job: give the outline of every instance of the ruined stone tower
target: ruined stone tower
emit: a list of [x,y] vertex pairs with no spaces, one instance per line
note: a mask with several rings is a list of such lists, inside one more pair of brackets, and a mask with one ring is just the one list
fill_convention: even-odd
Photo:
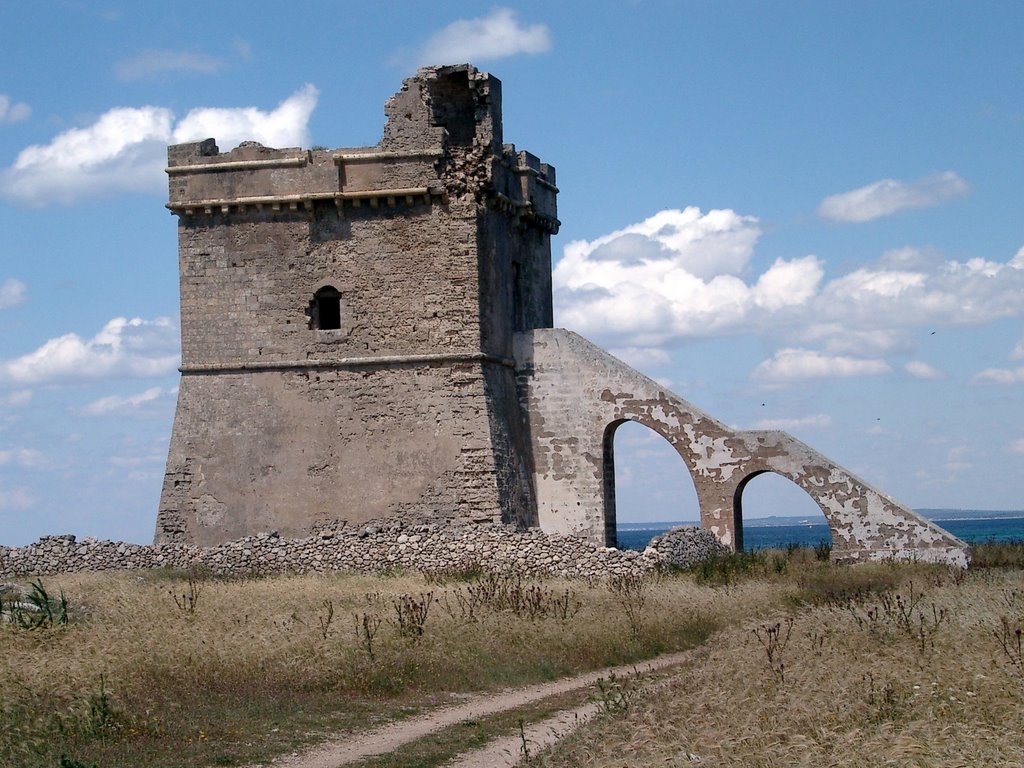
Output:
[[333,150],[272,149],[249,143],[221,155],[213,139],[169,147],[170,210],[178,216],[181,284],[182,378],[155,540],[210,544],[266,529],[294,536],[338,520],[356,522],[405,513],[529,524],[535,522],[526,441],[516,403],[513,334],[552,324],[550,235],[557,230],[554,168],[502,141],[500,81],[467,65],[424,69],[387,103],[385,136],[377,147]]
[[834,559],[915,558],[967,564],[965,544],[783,432],[740,432],[728,427],[576,334],[552,327],[550,235],[558,230],[554,168],[502,141],[500,81],[467,65],[423,68],[386,104],[387,124],[377,147],[333,150],[271,149],[250,142],[221,155],[213,139],[169,147],[170,210],[178,216],[181,292],[182,378],[156,532],[156,542],[185,541],[207,545],[270,529],[294,537],[320,527],[403,515],[440,521],[498,521],[572,535],[597,544],[615,544],[614,432],[626,420],[646,424],[671,442],[695,481],[702,524],[732,548],[742,546],[742,491],[751,478],[768,471],[785,476],[805,490],[823,511],[832,531]]

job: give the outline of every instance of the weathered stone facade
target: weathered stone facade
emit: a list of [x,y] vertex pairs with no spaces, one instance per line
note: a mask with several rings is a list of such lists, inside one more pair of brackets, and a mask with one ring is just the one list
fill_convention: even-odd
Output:
[[379,147],[347,150],[277,150],[248,144],[221,155],[212,140],[169,148],[170,208],[179,218],[182,337],[182,380],[156,534],[157,542],[219,543],[264,529],[295,537],[320,524],[407,515],[533,525],[529,453],[517,408],[512,342],[514,332],[551,325],[550,234],[556,231],[554,169],[501,142],[500,82],[467,66],[425,69],[387,103],[388,124]]
[[609,545],[616,542],[611,437],[624,419],[643,422],[665,436],[683,457],[697,485],[703,524],[728,546],[741,546],[740,499],[744,483],[760,472],[775,471],[796,481],[819,503],[832,526],[836,558],[915,557],[966,563],[967,549],[960,542],[783,433],[736,433],[573,333],[552,328],[550,235],[558,229],[554,168],[502,140],[500,82],[464,65],[421,69],[386,105],[388,121],[378,147],[334,150],[272,149],[249,143],[222,155],[212,139],[169,148],[170,203],[179,220],[182,321],[182,379],[155,541],[209,546],[268,530],[299,538],[318,526],[390,518],[535,526]]

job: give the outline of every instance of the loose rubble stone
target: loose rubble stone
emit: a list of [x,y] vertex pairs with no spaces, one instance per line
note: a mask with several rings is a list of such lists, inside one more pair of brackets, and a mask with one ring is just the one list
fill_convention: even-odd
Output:
[[536,528],[521,530],[499,524],[452,527],[413,525],[403,520],[388,520],[358,528],[347,528],[296,539],[281,538],[276,532],[264,533],[207,548],[183,543],[145,545],[85,538],[77,542],[74,536],[47,536],[21,548],[0,547],[0,579],[71,572],[200,567],[218,575],[256,575],[339,571],[372,573],[399,568],[430,573],[474,569],[527,576],[547,575],[594,580],[622,573],[646,573],[666,565],[724,549],[713,549],[714,535],[699,529],[683,538],[666,534],[644,552],[595,546],[579,538],[546,534]]
[[666,564],[681,567],[688,567],[698,562],[715,556],[729,553],[729,549],[719,541],[710,531],[694,526],[680,526],[671,529],[664,534],[651,540],[645,553],[650,553]]

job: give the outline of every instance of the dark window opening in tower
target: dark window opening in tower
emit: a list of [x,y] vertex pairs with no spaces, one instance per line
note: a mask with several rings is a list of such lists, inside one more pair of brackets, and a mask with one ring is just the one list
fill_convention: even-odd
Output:
[[316,292],[309,308],[310,320],[310,328],[320,330],[336,330],[341,328],[341,297],[339,292],[331,286],[325,286]]

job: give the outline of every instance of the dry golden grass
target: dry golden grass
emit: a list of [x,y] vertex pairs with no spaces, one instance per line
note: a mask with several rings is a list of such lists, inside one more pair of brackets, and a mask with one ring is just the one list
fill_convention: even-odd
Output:
[[[823,602],[728,626],[709,642],[709,656],[679,671],[655,690],[636,692],[626,712],[604,718],[534,761],[548,768],[564,766],[993,766],[1024,765],[1024,667],[1018,633],[1024,621],[1024,574],[1016,570],[973,571],[965,577],[938,568],[873,566],[880,576],[896,576],[897,591],[884,594],[856,588],[841,596],[833,589],[803,591],[804,598],[817,594]],[[808,574],[792,573],[808,587]],[[1003,618],[1008,622],[1004,651]]]
[[[201,579],[189,582],[182,574],[76,574],[43,580],[51,593],[66,591],[74,618],[69,625],[29,631],[0,621],[0,765],[26,767],[68,765],[163,766],[234,765],[286,751],[329,732],[402,716],[456,693],[491,689],[547,679],[701,644],[723,619],[718,590],[695,585],[690,577],[663,578],[644,587],[644,608],[634,628],[621,602],[623,596],[604,585],[550,581],[530,583],[428,583],[420,576],[308,576],[240,581]],[[733,590],[730,612],[750,616],[770,603],[768,587],[752,582]],[[482,600],[470,620],[463,607],[471,589],[518,591],[519,610]],[[433,598],[421,636],[413,627],[402,633],[396,606],[406,600],[408,613],[430,592]],[[363,632],[363,617],[371,628],[380,620],[370,654]]]
[[[544,765],[689,765],[692,753],[709,765],[943,765],[1024,764],[1021,725],[1024,667],[1014,630],[1024,621],[1024,582],[1019,571],[991,569],[964,575],[934,567],[884,564],[835,569],[806,551],[727,558],[696,572],[664,575],[639,584],[490,580],[429,582],[419,575],[378,576],[330,575],[248,580],[187,579],[183,574],[87,574],[45,579],[49,592],[66,591],[74,619],[67,625],[29,631],[0,621],[0,766],[67,767],[238,765],[268,758],[336,732],[403,717],[457,695],[544,680],[707,643],[710,652],[651,691],[626,695],[627,712],[608,716],[539,761]],[[415,614],[429,592],[433,597],[420,635]],[[1007,620],[1008,654],[1000,644],[1003,617]],[[380,621],[370,651],[364,633]]]

